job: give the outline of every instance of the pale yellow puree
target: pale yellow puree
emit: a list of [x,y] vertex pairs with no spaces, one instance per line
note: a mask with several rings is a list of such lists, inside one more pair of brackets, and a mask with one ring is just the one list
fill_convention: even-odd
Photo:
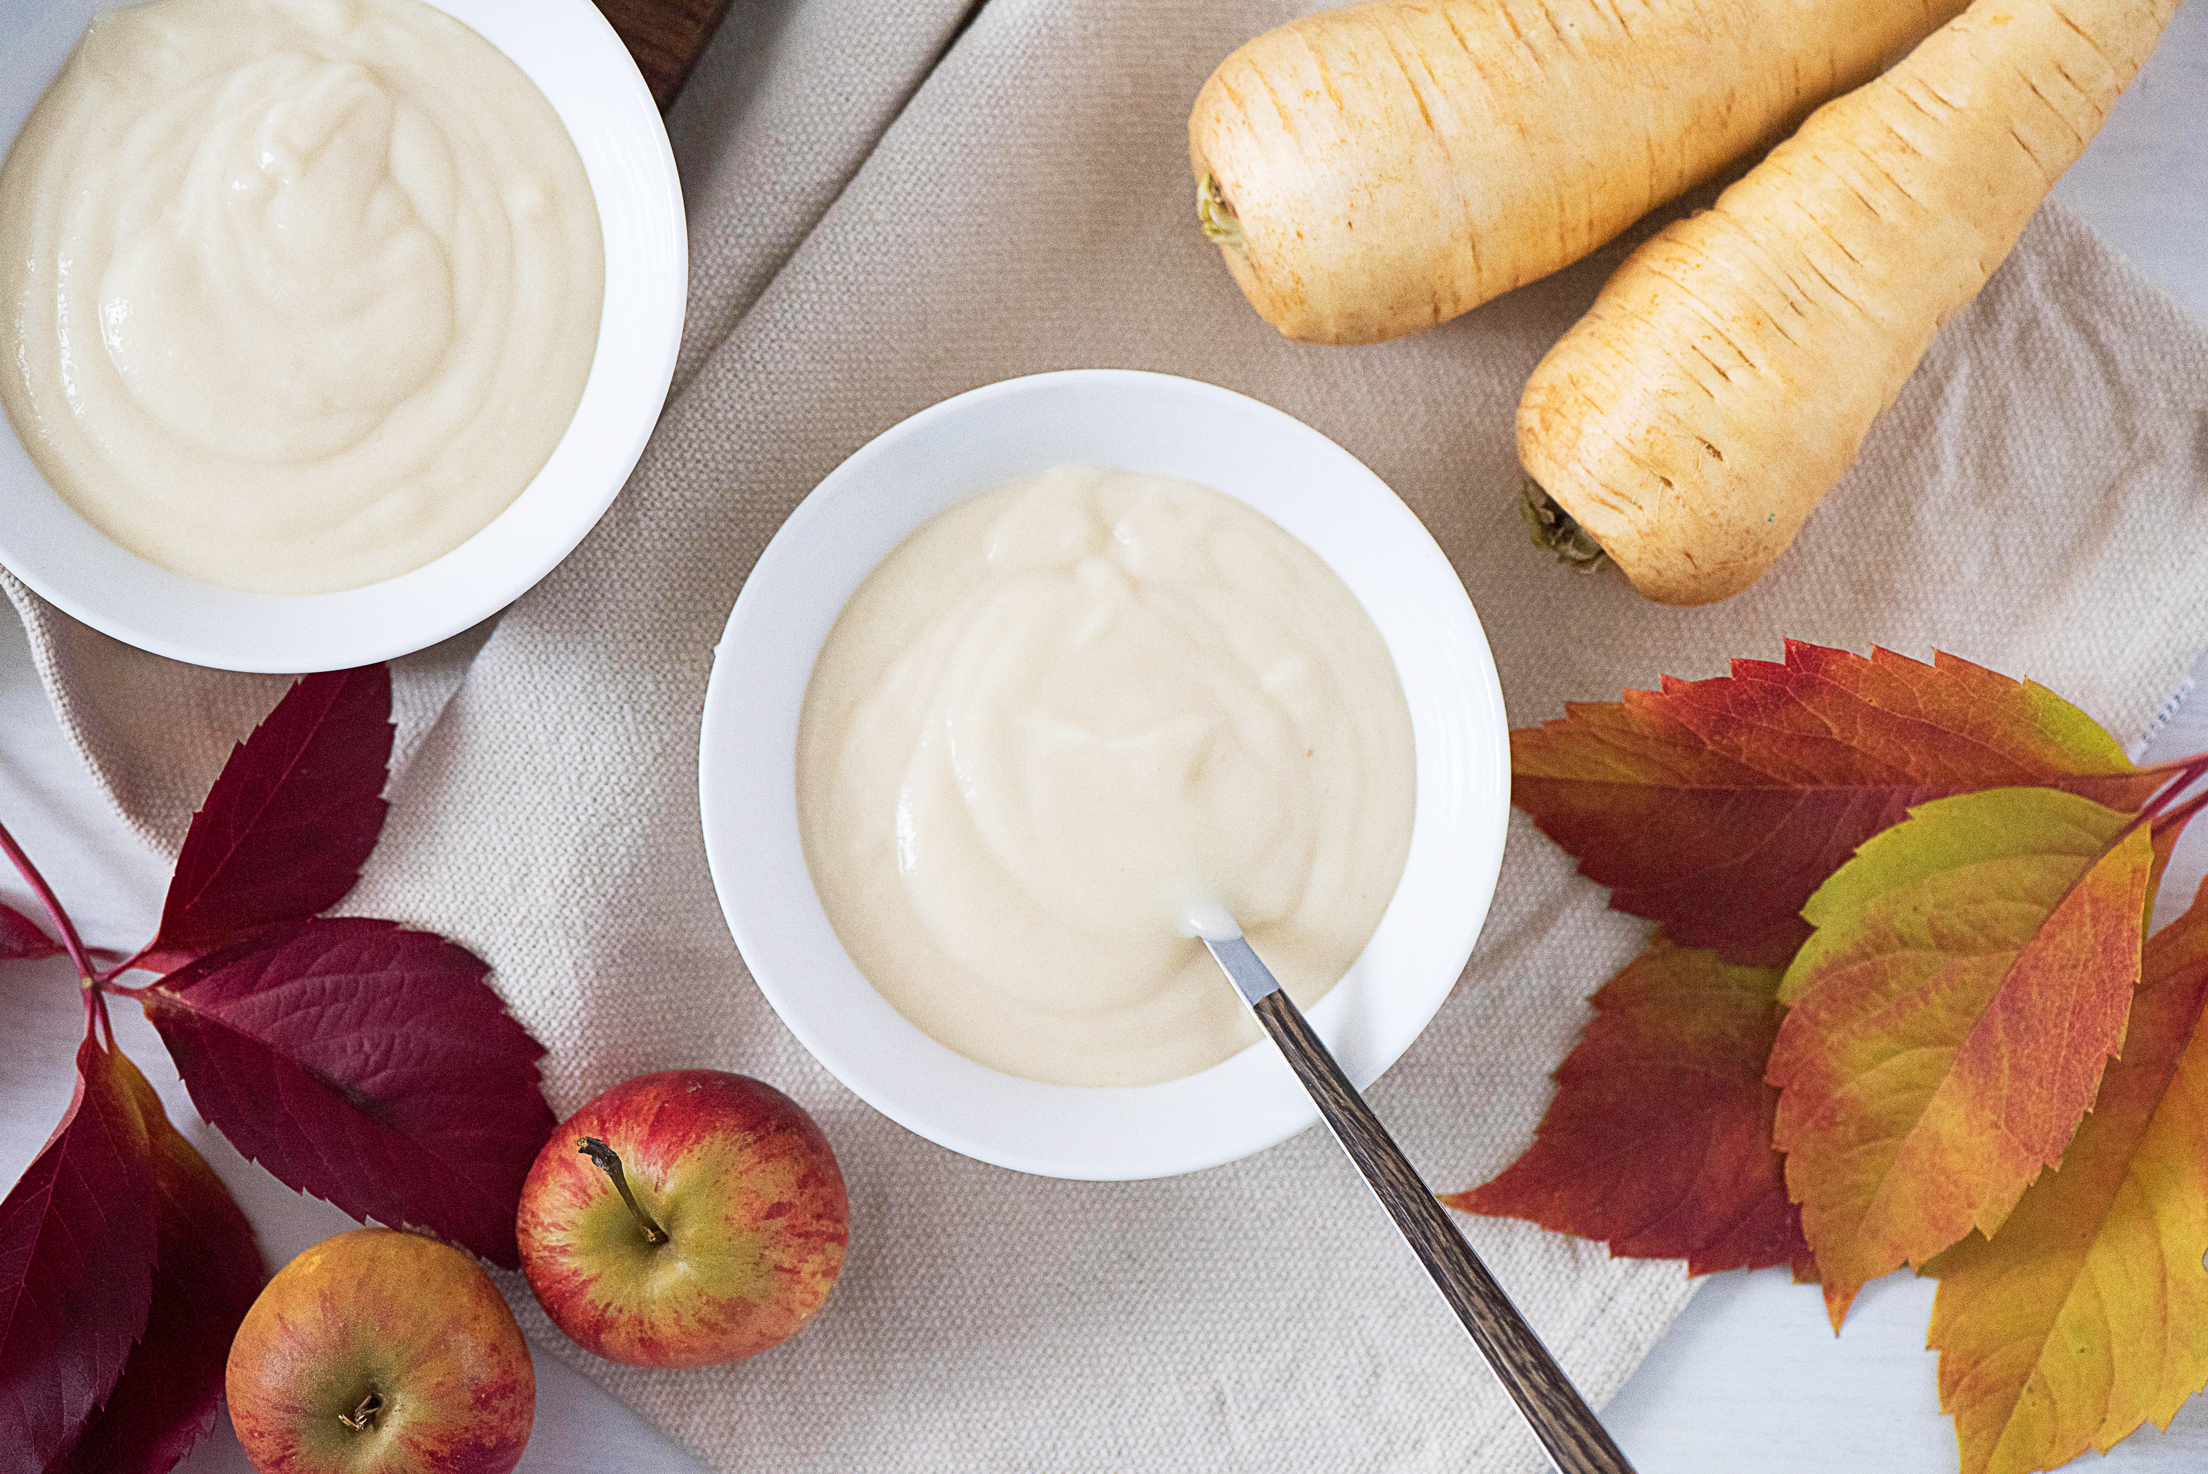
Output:
[[1177,1078],[1220,1062],[1259,1036],[1236,995],[1180,921],[1192,901],[1223,901],[1298,1002],[1309,1005],[1333,986],[1368,941],[1402,873],[1411,826],[1415,776],[1409,712],[1384,642],[1351,592],[1306,546],[1244,503],[1191,482],[1089,467],[1063,467],[947,509],[899,544],[851,597],[820,654],[801,714],[797,771],[800,829],[813,881],[840,940],[871,983],[916,1026],[976,1062],[1035,1081],[1082,1086],[1136,1085]]
[[574,415],[596,346],[604,279],[601,229],[579,155],[550,104],[524,74],[474,31],[419,0],[159,0],[99,14],[0,166],[0,404],[52,488],[105,535],[158,566],[214,585],[266,593],[325,593],[377,582],[432,561],[486,526],[536,476]]

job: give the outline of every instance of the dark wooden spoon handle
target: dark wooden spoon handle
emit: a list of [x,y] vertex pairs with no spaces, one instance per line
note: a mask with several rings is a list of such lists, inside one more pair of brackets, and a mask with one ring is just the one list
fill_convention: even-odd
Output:
[[1525,1417],[1562,1474],[1634,1474],[1630,1464],[1505,1293],[1458,1232],[1454,1224],[1285,991],[1274,990],[1257,999],[1251,1006],[1318,1106],[1333,1135],[1351,1157]]

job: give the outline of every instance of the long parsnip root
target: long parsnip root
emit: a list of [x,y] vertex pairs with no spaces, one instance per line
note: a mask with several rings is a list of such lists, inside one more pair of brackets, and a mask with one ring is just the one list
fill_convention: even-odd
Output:
[[1963,8],[1964,0],[1378,0],[1295,20],[1247,43],[1223,61],[1200,91],[1189,124],[1203,225],[1259,314],[1290,338],[1319,343],[1369,343],[1428,328],[1594,251],[1639,216],[1786,134],[1816,104],[1866,80]]
[[1606,284],[1591,310],[1539,363],[1522,397],[1516,430],[1524,469],[1649,599],[1672,604],[1710,603],[1746,588],[1788,547],[1804,519],[1850,465],[1868,428],[1916,368],[1941,323],[1975,296],[2151,51],[2179,0],[1978,0],[1883,76],[1821,109],[1706,211],[1670,225],[1636,250]]

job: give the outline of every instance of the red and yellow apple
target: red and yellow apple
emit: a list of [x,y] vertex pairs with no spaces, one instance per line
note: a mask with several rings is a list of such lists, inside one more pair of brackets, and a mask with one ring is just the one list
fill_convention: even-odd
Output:
[[676,1070],[635,1078],[596,1097],[556,1130],[525,1178],[517,1221],[523,1272],[551,1319],[582,1347],[611,1360],[641,1366],[694,1367],[738,1360],[768,1349],[799,1330],[821,1309],[842,1267],[849,1237],[846,1189],[830,1145],[811,1118],[784,1094],[751,1077],[710,1070]]
[[414,1233],[371,1228],[338,1235],[307,1249],[271,1279],[244,1319],[232,1344],[225,1381],[231,1419],[244,1450],[261,1474],[341,1474],[402,1469],[414,1474],[505,1474],[516,1466],[530,1435],[535,1405],[534,1368],[518,1326],[495,1285],[467,1254]]

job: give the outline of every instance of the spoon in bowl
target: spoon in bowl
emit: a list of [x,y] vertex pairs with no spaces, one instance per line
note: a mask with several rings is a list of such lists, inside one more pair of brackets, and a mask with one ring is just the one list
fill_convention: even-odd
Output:
[[1337,1141],[1352,1159],[1546,1449],[1561,1474],[1633,1474],[1632,1467],[1498,1283],[1460,1235],[1443,1208],[1347,1077],[1303,1014],[1252,949],[1231,915],[1221,905],[1197,904],[1183,912],[1185,931],[1201,939],[1307,1089]]

